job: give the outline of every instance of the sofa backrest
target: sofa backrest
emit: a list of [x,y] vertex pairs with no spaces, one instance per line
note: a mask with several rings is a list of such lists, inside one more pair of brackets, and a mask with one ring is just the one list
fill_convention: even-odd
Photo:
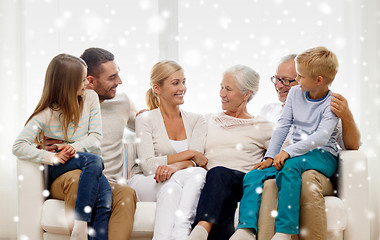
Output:
[[136,143],[136,134],[128,130],[126,130],[125,129],[123,138],[124,148],[124,153],[123,151],[125,162],[126,160],[126,175],[127,181],[131,176],[131,171],[133,166],[134,166],[136,158],[137,158]]

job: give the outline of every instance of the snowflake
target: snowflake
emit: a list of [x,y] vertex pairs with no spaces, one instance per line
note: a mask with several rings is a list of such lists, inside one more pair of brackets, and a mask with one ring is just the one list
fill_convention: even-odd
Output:
[[168,194],[172,194],[173,193],[173,189],[172,188],[168,188],[167,191]]
[[42,191],[42,195],[45,197],[48,197],[50,194],[49,190],[46,189]]
[[92,208],[89,206],[85,206],[84,208],[84,212],[87,213],[87,214],[92,212]]
[[319,10],[323,13],[327,15],[331,15],[332,11],[331,6],[326,3],[320,3],[319,6]]
[[95,229],[94,229],[90,227],[88,229],[88,235],[92,237],[95,237],[96,233]]
[[227,29],[231,23],[232,21],[232,19],[228,17],[223,16],[219,18],[219,24],[222,28]]
[[300,228],[300,234],[299,232],[300,236],[306,237],[304,236],[307,236],[309,232],[308,231],[306,228],[302,228],[301,230]]
[[337,47],[342,48],[344,48],[346,45],[346,40],[343,38],[338,38],[338,40],[337,38],[335,42],[337,46]]
[[189,49],[191,50],[187,50],[184,54],[184,61],[187,65],[192,66],[198,66],[201,62],[201,54],[198,50],[194,49]]
[[171,14],[172,13],[168,10],[163,10],[161,14],[162,17],[166,19],[170,18]]
[[184,218],[184,214],[182,210],[176,210],[175,215],[180,218]]
[[215,47],[215,41],[212,39],[206,39],[204,42],[204,47],[205,45],[206,49],[210,49],[209,50]]
[[147,0],[140,0],[140,7],[145,10],[151,8],[151,1]]
[[273,218],[277,217],[278,213],[278,211],[277,210],[273,210],[271,211],[271,215]]
[[260,44],[265,47],[266,46],[272,45],[271,44],[272,40],[270,36],[265,35],[263,36],[262,36],[260,40]]
[[124,178],[119,178],[117,181],[117,183],[122,185],[127,183],[127,180]]
[[243,145],[239,143],[236,144],[236,149],[237,151],[241,151],[243,149]]
[[30,240],[30,238],[29,237],[25,235],[21,235],[20,238],[20,240]]

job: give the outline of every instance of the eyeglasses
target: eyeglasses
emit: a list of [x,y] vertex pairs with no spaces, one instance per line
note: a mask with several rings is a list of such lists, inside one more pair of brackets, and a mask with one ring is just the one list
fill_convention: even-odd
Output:
[[276,83],[277,85],[279,81],[280,82],[285,86],[289,86],[290,84],[291,83],[296,81],[295,79],[291,80],[278,78],[275,76],[273,76],[269,79],[271,79],[272,83],[276,85]]

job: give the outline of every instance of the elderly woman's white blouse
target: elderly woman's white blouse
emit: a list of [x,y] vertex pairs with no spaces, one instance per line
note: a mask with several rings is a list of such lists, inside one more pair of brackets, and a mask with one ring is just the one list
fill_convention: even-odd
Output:
[[206,116],[208,129],[205,150],[205,154],[208,159],[208,163],[207,168],[210,169],[217,166],[223,166],[232,169],[247,172],[251,170],[254,166],[256,164],[262,160],[267,148],[268,148],[271,136],[275,126],[272,122],[266,120],[262,117],[258,116],[248,119],[235,118],[227,115],[222,112],[220,113]]

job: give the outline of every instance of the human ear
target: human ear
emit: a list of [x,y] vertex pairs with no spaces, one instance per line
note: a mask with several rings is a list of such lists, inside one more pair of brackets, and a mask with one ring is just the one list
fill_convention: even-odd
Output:
[[318,76],[316,80],[318,86],[324,84],[325,82],[325,78],[322,76]]
[[96,81],[94,77],[92,76],[87,76],[87,82],[88,80],[87,88],[90,89],[94,89],[95,87],[95,81]]
[[157,84],[153,84],[152,88],[154,92],[158,95],[160,94],[160,88]]
[[247,101],[248,101],[249,97],[252,95],[252,91],[250,90],[249,90],[245,92],[244,95],[244,100]]

